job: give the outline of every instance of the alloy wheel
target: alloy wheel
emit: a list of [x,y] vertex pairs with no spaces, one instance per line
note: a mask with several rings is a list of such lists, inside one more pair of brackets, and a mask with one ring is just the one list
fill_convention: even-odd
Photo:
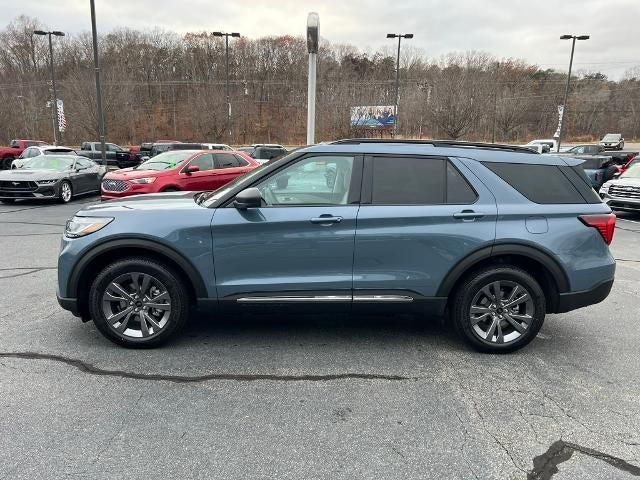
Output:
[[120,275],[108,284],[102,296],[102,310],[108,325],[118,334],[125,337],[140,338],[155,336],[167,326],[171,318],[171,297],[165,285],[152,275],[138,272],[133,272]]
[[518,282],[502,280],[489,283],[482,287],[474,297],[471,303],[469,314],[470,320],[474,334],[483,341],[493,344],[503,344],[513,342],[522,336],[532,324],[534,313],[534,304],[530,292]]
[[61,197],[63,202],[69,202],[71,199],[72,194],[71,185],[67,182],[63,182],[61,185]]

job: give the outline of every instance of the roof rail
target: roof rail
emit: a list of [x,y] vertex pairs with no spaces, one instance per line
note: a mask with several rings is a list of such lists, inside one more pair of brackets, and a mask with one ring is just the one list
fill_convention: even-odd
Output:
[[453,148],[471,148],[493,150],[501,150],[521,153],[538,154],[538,152],[528,148],[519,146],[500,144],[477,142],[471,142],[451,140],[437,140],[387,139],[375,139],[365,138],[357,139],[346,139],[329,142],[333,145],[365,144],[369,143],[386,144],[402,144],[433,145],[434,147]]

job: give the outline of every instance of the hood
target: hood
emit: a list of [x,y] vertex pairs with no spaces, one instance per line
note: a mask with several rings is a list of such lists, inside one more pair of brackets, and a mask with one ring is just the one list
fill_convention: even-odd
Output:
[[16,181],[33,181],[63,178],[67,176],[69,172],[49,169],[22,169],[16,169],[0,171],[0,180],[9,181],[13,180]]
[[634,186],[640,186],[640,178],[632,178],[628,177],[630,178],[618,178],[608,182],[611,185],[620,185],[625,186],[623,185]]
[[164,176],[173,173],[175,169],[159,170],[137,170],[133,168],[125,168],[109,172],[105,175],[104,179],[123,180],[134,179],[148,177],[155,177]]
[[84,215],[89,216],[97,214],[108,214],[126,211],[139,210],[171,210],[192,209],[199,206],[195,203],[194,196],[199,192],[168,192],[153,194],[144,194],[125,197],[119,199],[88,205],[78,212],[78,215]]

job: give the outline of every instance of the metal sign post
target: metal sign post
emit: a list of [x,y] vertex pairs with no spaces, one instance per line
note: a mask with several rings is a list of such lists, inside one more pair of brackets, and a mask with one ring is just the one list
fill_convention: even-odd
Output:
[[309,55],[308,84],[308,100],[307,123],[307,145],[311,145],[315,143],[315,117],[316,95],[316,76],[317,56],[319,40],[319,15],[314,12],[308,13],[307,24],[307,44]]

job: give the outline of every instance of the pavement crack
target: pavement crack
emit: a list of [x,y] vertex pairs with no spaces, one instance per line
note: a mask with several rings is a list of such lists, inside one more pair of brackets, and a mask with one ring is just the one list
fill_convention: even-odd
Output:
[[298,382],[304,381],[313,382],[321,382],[350,379],[400,381],[417,381],[420,377],[410,377],[397,375],[364,373],[316,374],[295,375],[273,374],[242,374],[220,373],[196,376],[186,376],[138,373],[119,370],[102,369],[84,361],[59,355],[30,352],[1,352],[0,358],[12,358],[28,360],[46,360],[60,362],[74,367],[84,373],[99,376],[107,376],[130,379],[153,381],[165,381],[175,383],[200,383],[215,380],[225,380],[242,382],[263,381]]
[[527,480],[550,480],[555,474],[559,472],[558,465],[570,459],[575,452],[578,452],[603,461],[620,470],[635,476],[640,476],[640,467],[629,463],[623,459],[583,446],[561,440],[558,440],[551,445],[547,451],[533,459],[533,468],[527,475]]
[[22,272],[4,276],[0,276],[0,280],[5,279],[9,279],[27,275],[40,272],[40,271],[47,270],[55,269],[58,267],[43,267],[29,268],[20,267],[16,268],[4,268],[0,269],[0,271],[23,270],[28,270]]

